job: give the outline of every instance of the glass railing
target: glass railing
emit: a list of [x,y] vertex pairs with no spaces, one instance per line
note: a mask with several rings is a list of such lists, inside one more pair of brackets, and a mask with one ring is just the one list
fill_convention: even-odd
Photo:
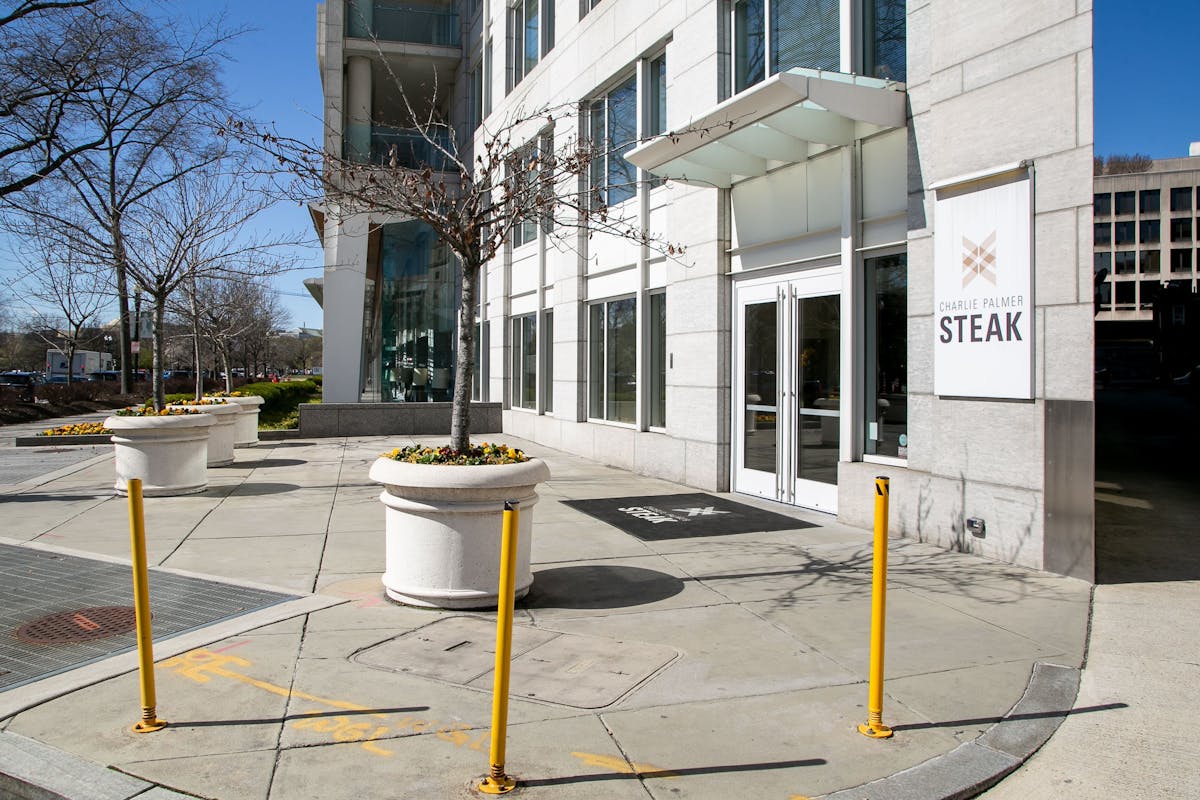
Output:
[[423,4],[390,0],[350,0],[347,4],[347,35],[354,38],[376,38],[380,40],[457,47],[461,45],[461,35],[458,15],[449,4]]
[[450,131],[439,129],[430,130],[427,135],[415,129],[401,129],[379,126],[348,125],[343,146],[345,158],[352,161],[417,169],[428,166],[438,172],[453,168],[443,151],[454,153]]

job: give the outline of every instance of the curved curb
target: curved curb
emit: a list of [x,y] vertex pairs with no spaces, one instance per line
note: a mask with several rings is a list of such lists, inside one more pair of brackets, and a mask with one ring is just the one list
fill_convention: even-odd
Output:
[[1034,665],[1029,683],[1023,695],[1006,716],[975,740],[916,766],[882,779],[822,796],[815,800],[909,800],[963,800],[974,797],[993,786],[1021,765],[1046,742],[1070,712],[1078,692],[1080,669],[1039,662]]

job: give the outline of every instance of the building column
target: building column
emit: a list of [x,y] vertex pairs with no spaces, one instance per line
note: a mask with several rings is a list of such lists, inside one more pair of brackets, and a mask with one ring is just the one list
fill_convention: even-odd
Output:
[[325,329],[323,340],[323,369],[324,375],[322,399],[326,403],[358,403],[361,395],[364,334],[364,316],[369,225],[367,215],[354,215],[341,220],[331,213],[326,217],[325,264],[323,287]]

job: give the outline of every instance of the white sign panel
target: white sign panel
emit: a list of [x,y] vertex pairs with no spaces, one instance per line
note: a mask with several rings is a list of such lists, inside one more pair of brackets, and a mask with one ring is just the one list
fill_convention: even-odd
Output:
[[1026,172],[1018,179],[976,190],[940,189],[935,212],[934,263],[934,388],[937,395],[992,398],[1033,399],[1033,370],[1034,310],[1032,293],[1031,182]]

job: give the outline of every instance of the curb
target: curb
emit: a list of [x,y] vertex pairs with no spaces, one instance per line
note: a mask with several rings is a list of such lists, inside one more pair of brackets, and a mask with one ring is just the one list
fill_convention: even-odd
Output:
[[1035,665],[1025,692],[1005,717],[976,739],[923,763],[885,778],[822,796],[816,800],[903,800],[967,800],[989,789],[1019,767],[1046,742],[1070,712],[1078,692],[1080,669],[1039,662]]

